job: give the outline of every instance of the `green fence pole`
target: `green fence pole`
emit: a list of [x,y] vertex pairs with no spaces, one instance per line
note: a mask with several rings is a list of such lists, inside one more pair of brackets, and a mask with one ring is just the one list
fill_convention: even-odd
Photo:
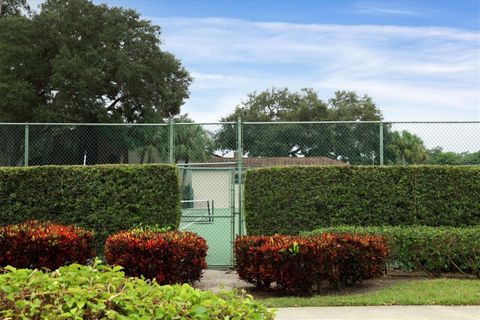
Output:
[[174,121],[175,120],[171,119],[169,121],[169,158],[168,160],[170,164],[174,164],[175,162],[175,140],[174,133],[175,135],[174,126]]
[[380,165],[384,165],[384,137],[383,122],[380,122],[379,142],[380,163]]
[[24,133],[24,166],[28,166],[29,164],[29,125],[27,124],[25,124]]
[[235,218],[236,220],[235,211],[235,170],[230,170],[230,202],[231,224],[231,233],[230,254],[230,266],[234,266],[234,245],[236,234],[236,229]]
[[239,210],[238,214],[239,220],[239,234],[243,236],[243,229],[242,218],[243,220],[242,209],[243,205],[242,200],[242,185],[243,181],[242,177],[243,169],[242,167],[243,163],[243,149],[242,140],[243,142],[242,133],[242,125],[241,118],[238,118],[237,121],[237,156],[236,163],[237,161],[238,184],[238,204]]

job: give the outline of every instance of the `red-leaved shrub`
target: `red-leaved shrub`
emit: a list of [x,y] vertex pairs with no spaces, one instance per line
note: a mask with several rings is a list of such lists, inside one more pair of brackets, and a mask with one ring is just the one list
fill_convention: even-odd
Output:
[[143,276],[149,279],[155,279],[160,284],[189,283],[199,280],[202,274],[202,270],[208,267],[205,260],[208,248],[206,240],[191,232],[143,230],[138,230],[123,231],[110,236],[107,240],[105,246],[105,256],[108,263],[112,265],[118,265],[123,267],[126,274],[130,276]]
[[388,252],[386,242],[382,237],[349,235],[324,234],[320,236],[306,237],[278,235],[270,236],[250,236],[238,237],[235,242],[236,269],[240,278],[257,286],[265,288],[275,283],[277,288],[284,291],[308,294],[319,288],[322,282],[328,282],[334,287],[338,289],[382,274],[386,257]]
[[19,268],[46,268],[53,270],[70,263],[77,263],[84,264],[95,255],[92,244],[94,233],[72,225],[62,225],[49,222],[45,222],[33,220],[18,224],[9,225],[0,227],[0,268],[9,265]]

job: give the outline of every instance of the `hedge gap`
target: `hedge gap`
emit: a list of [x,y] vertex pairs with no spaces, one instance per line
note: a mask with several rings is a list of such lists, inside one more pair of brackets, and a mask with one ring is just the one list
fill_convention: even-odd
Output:
[[440,166],[329,166],[327,167],[278,167],[248,170],[245,185],[245,205],[246,221],[248,233],[252,235],[281,233],[286,234],[296,234],[317,228],[341,225],[373,226],[386,225],[468,226],[480,224],[480,167]]

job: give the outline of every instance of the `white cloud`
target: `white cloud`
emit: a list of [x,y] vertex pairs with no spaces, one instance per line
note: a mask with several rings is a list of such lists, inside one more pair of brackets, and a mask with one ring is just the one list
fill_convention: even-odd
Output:
[[[179,57],[193,74],[195,81],[191,88],[191,97],[183,108],[197,121],[211,122],[229,114],[249,92],[273,87],[288,87],[294,91],[306,86],[316,89],[324,100],[330,98],[336,90],[347,89],[370,95],[384,113],[386,120],[480,120],[480,32],[440,27],[415,27],[356,25],[335,25],[256,22],[234,19],[212,18],[173,18],[152,18],[162,27],[165,47]],[[471,149],[480,148],[476,131],[471,131],[470,138],[464,138],[462,133],[442,139],[452,142],[453,137]],[[427,144],[437,145],[438,135],[422,133]]]
[[360,6],[357,11],[357,12],[371,14],[371,13],[376,14],[376,13],[385,14],[406,15],[420,15],[420,13],[416,11],[415,11],[400,9],[385,8],[368,6]]
[[211,18],[152,18],[162,26],[166,49],[176,54],[186,65],[196,79],[192,89],[192,94],[184,109],[191,114],[210,115],[210,122],[226,115],[240,102],[239,98],[254,90],[262,90],[273,86],[280,87],[287,86],[294,90],[303,87],[314,87],[325,99],[338,89],[351,89],[371,95],[383,111],[387,120],[430,120],[463,119],[480,119],[480,33],[472,31],[438,27],[413,27],[358,25],[335,25],[253,22],[235,19]]
[[[232,112],[246,95],[255,90],[259,91],[273,87],[288,87],[294,91],[304,87],[313,87],[325,99],[330,98],[336,90],[349,89],[371,96],[383,112],[386,120],[480,120],[480,32],[476,31],[439,27],[414,27],[383,25],[300,24],[280,22],[255,22],[237,19],[215,18],[147,17],[162,27],[164,47],[181,59],[194,78],[190,98],[182,109],[198,122],[209,122],[216,121]],[[417,14],[415,10],[375,6],[364,3],[359,9],[386,14]],[[469,150],[479,149],[480,132],[471,131],[467,138],[462,138],[464,132],[450,135],[450,143],[453,136],[460,141],[468,141]],[[428,144],[436,145],[439,135],[424,133]],[[28,0],[35,8],[42,0]]]

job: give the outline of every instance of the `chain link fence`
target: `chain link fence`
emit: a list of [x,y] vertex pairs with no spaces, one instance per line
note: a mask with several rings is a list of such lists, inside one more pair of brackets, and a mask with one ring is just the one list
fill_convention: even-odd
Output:
[[354,165],[381,165],[438,164],[469,165],[480,164],[480,121],[460,122],[334,122],[233,122],[197,124],[193,123],[141,124],[0,124],[0,166],[55,165],[81,165],[123,163],[135,164],[142,163],[185,163],[214,164],[218,166],[226,166],[245,163],[254,158],[262,158],[265,165],[278,163],[288,165],[289,161],[281,158],[290,158],[291,164],[302,163],[298,158],[311,158],[302,161],[309,164],[322,163],[322,158]]
[[183,212],[180,229],[195,232],[206,239],[209,246],[207,262],[210,267],[228,267],[233,265],[233,243],[235,236],[246,234],[242,206],[243,173],[246,168],[293,165],[402,165],[425,164],[480,165],[480,121],[455,122],[243,122],[205,123],[117,124],[0,124],[0,166],[69,165],[166,163],[177,164],[179,169]]

